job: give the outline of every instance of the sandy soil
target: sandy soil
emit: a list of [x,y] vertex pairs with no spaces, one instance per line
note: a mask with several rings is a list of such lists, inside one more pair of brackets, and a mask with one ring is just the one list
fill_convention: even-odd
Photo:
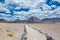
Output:
[[[22,35],[24,31],[24,28],[23,28],[25,24],[20,24],[14,23],[16,24],[12,23],[0,23],[0,40],[20,40]],[[60,40],[60,24],[27,24],[29,25],[40,30],[44,33],[49,33],[47,34],[51,36],[56,40]],[[10,35],[9,34],[9,33],[13,35],[12,36]],[[7,32],[7,30],[8,30],[8,31]]]

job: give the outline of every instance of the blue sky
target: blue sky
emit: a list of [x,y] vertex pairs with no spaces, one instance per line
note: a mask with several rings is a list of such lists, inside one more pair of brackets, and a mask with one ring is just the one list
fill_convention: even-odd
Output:
[[[0,0],[0,16],[1,14],[0,18],[1,20],[1,16],[3,20],[4,19],[8,20],[9,18],[9,21],[14,19],[25,20],[32,16],[36,16],[38,18],[42,20],[42,19],[47,18],[60,18],[60,12],[59,14],[60,8],[60,1],[58,0],[53,0],[55,1],[49,0],[44,1],[46,0],[34,0],[36,1],[32,0],[33,1],[29,0],[26,1],[24,0],[19,1],[21,0],[12,0],[14,1],[10,0]],[[34,2],[34,3],[33,4],[33,2]],[[22,15],[22,16],[21,17],[21,15]]]

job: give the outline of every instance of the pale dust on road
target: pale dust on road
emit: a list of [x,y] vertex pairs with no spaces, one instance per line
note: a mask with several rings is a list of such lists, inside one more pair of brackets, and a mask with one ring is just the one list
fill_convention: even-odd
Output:
[[33,28],[28,26],[29,25],[25,25],[27,32],[27,40],[46,40],[47,38],[45,37],[47,36],[41,33],[37,30]]

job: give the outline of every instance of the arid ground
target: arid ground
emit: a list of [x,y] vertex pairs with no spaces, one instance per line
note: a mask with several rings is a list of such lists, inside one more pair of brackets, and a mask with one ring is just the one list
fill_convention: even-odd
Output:
[[[22,35],[24,32],[24,25],[26,24],[15,23],[0,23],[0,40],[20,40]],[[31,26],[40,30],[44,33],[46,33],[44,34],[48,33],[48,35],[55,39],[56,40],[60,40],[60,24],[27,24],[27,25]]]

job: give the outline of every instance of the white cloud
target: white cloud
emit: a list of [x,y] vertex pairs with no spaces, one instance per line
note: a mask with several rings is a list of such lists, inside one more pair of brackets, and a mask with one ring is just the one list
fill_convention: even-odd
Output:
[[[34,16],[42,20],[42,19],[47,18],[60,18],[60,7],[59,7],[56,9],[52,11],[51,10],[52,8],[51,7],[57,8],[56,7],[58,6],[54,5],[50,6],[46,4],[45,5],[45,0],[25,0],[27,1],[23,0],[5,0],[5,5],[3,6],[4,5],[0,4],[0,11],[4,11],[3,12],[5,11],[7,14],[3,13],[5,14],[0,14],[0,18],[4,17],[2,18],[5,19],[7,21],[13,21],[17,19],[22,20],[26,20],[31,17]],[[10,3],[14,3],[19,5],[15,8],[16,10],[22,8],[29,8],[31,9],[27,12],[23,11],[14,11],[13,15],[14,14],[12,17],[11,15],[7,13],[12,13],[9,11],[10,10],[5,7],[4,6],[6,6]],[[37,7],[37,6],[41,7],[43,10],[43,11]]]
[[14,16],[10,17],[4,17],[4,21],[5,20],[9,22],[10,21],[15,21],[17,18]]
[[51,6],[47,5],[48,4],[43,4],[42,7],[43,10],[46,11],[50,11],[51,10]]
[[0,16],[6,16],[6,14],[2,14],[1,12]]
[[52,8],[56,8],[58,6],[55,5],[51,5]]
[[20,20],[25,20],[29,18],[31,16],[29,12],[22,11],[20,12],[14,12],[15,16],[16,17]]

